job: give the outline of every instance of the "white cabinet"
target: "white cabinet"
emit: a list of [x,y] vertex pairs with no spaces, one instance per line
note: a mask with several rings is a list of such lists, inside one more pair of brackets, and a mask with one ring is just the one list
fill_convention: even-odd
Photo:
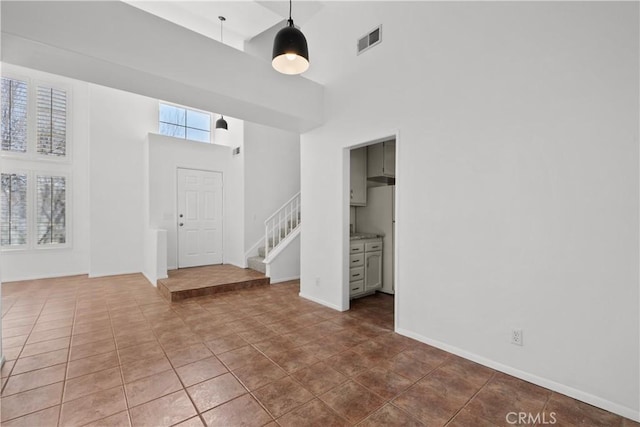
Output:
[[349,283],[350,289],[350,296],[356,296],[363,293],[364,291],[364,280],[359,280],[357,281],[352,281]]
[[367,188],[367,147],[351,150],[350,157],[350,206],[366,206]]
[[382,287],[382,251],[383,247],[382,238],[363,239],[362,240],[352,241],[350,245],[349,266],[349,292],[351,297],[356,297],[366,295],[374,292]]
[[391,177],[391,178],[395,177],[395,140],[392,140],[368,146],[367,161],[367,178]]
[[374,252],[365,252],[365,269],[364,273],[365,277],[365,282],[364,291],[370,291],[382,288],[382,251],[378,251]]

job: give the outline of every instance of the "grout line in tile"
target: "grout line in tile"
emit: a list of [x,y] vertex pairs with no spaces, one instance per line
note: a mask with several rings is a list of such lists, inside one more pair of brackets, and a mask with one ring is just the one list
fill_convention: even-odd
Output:
[[44,308],[44,303],[43,305],[39,311],[38,315],[36,316],[36,320],[32,326],[32,327],[21,349],[16,358],[16,362],[12,366],[6,381],[0,390],[0,394],[3,392],[7,385],[9,381],[9,379],[12,375],[18,360],[19,360],[27,341],[28,341],[34,331],[35,326],[40,316],[40,314]]
[[455,414],[452,415],[445,425],[445,427],[450,424],[461,411],[465,409],[476,396],[493,380],[497,373],[495,370],[492,375],[485,382],[465,403],[462,407],[458,409]]
[[[547,396],[545,403],[542,408],[541,413],[545,413],[547,407],[554,393],[552,390]],[[536,427],[540,426],[537,424],[533,426]],[[622,420],[621,423],[623,422]]]
[[[38,412],[47,409],[57,406],[61,407],[61,403],[51,405],[31,412],[20,415],[20,416],[5,420],[1,422],[6,422],[18,419]],[[36,389],[27,390],[10,396],[14,396],[22,393],[31,392],[38,389],[39,388],[51,386],[65,381],[60,381],[55,383],[35,388]],[[62,396],[60,396],[60,399],[62,399]]]
[[[185,384],[182,379],[178,373],[176,368],[171,360],[168,355],[165,349],[162,345],[158,339],[158,336],[156,332],[153,328],[147,317],[143,314],[143,315],[151,327],[151,330],[162,351],[164,355],[168,361],[174,373],[178,379],[182,387],[183,392],[184,391],[196,412],[197,415],[205,426],[207,425],[200,411],[189,393]],[[179,316],[173,309],[174,314]],[[127,407],[129,407],[129,404],[127,400]],[[186,420],[181,420],[178,424]],[[133,422],[134,421],[130,420],[132,424],[133,427]],[[212,354],[213,358],[216,356]],[[169,307],[171,304],[169,301]],[[123,385],[124,383],[124,377],[123,379]],[[126,394],[126,388],[125,390],[125,396]],[[122,369],[121,372],[122,375]]]

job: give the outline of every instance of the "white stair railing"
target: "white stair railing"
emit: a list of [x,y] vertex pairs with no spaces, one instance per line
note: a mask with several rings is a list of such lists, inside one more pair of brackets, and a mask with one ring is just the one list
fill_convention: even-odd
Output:
[[298,192],[264,222],[265,226],[265,258],[272,251],[294,231],[300,226],[301,215],[300,192]]

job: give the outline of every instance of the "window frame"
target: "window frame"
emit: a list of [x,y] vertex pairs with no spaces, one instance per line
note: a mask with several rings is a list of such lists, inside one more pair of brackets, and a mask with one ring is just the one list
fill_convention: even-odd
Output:
[[2,245],[0,242],[0,251],[5,252],[24,251],[29,250],[32,231],[31,226],[32,219],[31,217],[32,213],[31,204],[32,195],[31,184],[32,181],[31,176],[31,171],[26,169],[15,169],[3,169],[1,174],[16,175],[25,175],[27,180],[26,191],[27,189],[26,198],[26,204],[27,202],[26,211],[27,212],[26,219],[26,243],[19,245]]
[[26,133],[25,144],[26,144],[24,152],[4,150],[0,147],[0,154],[4,157],[22,158],[26,158],[29,152],[30,125],[29,121],[31,116],[30,106],[31,108],[31,83],[29,79],[25,76],[18,75],[6,73],[8,74],[2,73],[1,77],[4,78],[15,81],[21,81],[27,85],[27,108]]
[[[65,171],[38,168],[32,169],[6,168],[1,172],[4,174],[23,174],[27,176],[27,235],[26,244],[20,245],[9,245],[11,246],[0,245],[0,252],[15,252],[42,251],[72,248],[72,227],[70,226],[72,217],[72,199],[70,195],[72,191],[72,181],[71,174]],[[37,227],[37,208],[38,204],[37,187],[37,176],[58,177],[63,177],[65,180],[65,243],[56,243],[38,244]]]
[[[159,100],[158,103],[158,122],[157,133],[163,136],[192,142],[213,144],[213,127],[214,129],[213,113],[206,111],[186,106],[165,101]],[[166,122],[160,120],[160,111],[162,105],[164,105],[185,110],[185,124],[184,126],[177,124]],[[198,113],[207,115],[209,119],[209,131],[198,128],[187,126],[186,118],[188,110]],[[164,134],[160,132],[160,127],[162,123],[183,128],[185,129],[185,138]],[[193,139],[187,137],[187,129],[191,129],[209,133],[209,137],[208,141],[204,141]]]
[[[19,72],[2,70],[1,76],[5,78],[19,80],[27,83],[28,104],[27,109],[27,151],[23,153],[0,150],[0,172],[7,174],[27,174],[27,243],[23,245],[0,246],[0,253],[35,253],[43,251],[52,251],[69,250],[73,248],[73,173],[73,150],[74,123],[73,116],[74,100],[73,87],[70,82],[51,78],[31,77]],[[66,91],[66,129],[65,156],[54,156],[38,153],[37,140],[37,91],[39,86]],[[52,176],[65,177],[65,243],[61,244],[53,243],[37,245],[37,176]]]
[[[70,174],[64,171],[54,171],[43,169],[30,170],[32,176],[31,185],[27,184],[28,190],[31,186],[32,194],[32,199],[31,206],[27,205],[28,211],[27,215],[29,218],[29,207],[31,207],[31,223],[32,237],[30,242],[28,236],[27,241],[31,246],[30,248],[38,251],[45,250],[71,248],[70,220],[71,200],[69,196],[71,188],[71,179]],[[38,229],[37,216],[38,199],[37,188],[37,176],[56,177],[61,177],[65,179],[65,212],[64,216],[65,224],[65,243],[54,243],[38,244],[37,227]]]
[[[14,159],[28,161],[46,162],[71,165],[72,163],[73,144],[72,131],[73,127],[71,111],[73,107],[73,95],[71,85],[64,83],[43,79],[32,78],[21,74],[3,71],[0,75],[4,78],[23,81],[27,84],[27,150],[23,153],[11,151],[0,150],[0,157],[8,159]],[[39,153],[37,145],[37,89],[39,86],[64,91],[66,94],[66,126],[65,156],[54,156]]]

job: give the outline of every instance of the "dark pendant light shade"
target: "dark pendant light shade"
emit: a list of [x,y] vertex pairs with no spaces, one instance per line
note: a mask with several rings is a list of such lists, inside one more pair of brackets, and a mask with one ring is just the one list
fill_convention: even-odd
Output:
[[[215,126],[216,129],[221,129],[228,130],[228,125],[226,121],[223,116],[222,114],[221,117],[216,121]],[[220,23],[221,27],[221,43],[225,43],[223,41],[223,24],[226,19],[224,16],[219,16]]]
[[228,125],[226,121],[222,115],[221,116],[216,122],[215,125],[216,130],[217,129],[223,129],[228,130]]
[[299,29],[295,28],[291,15],[291,0],[290,1],[290,12],[287,27],[281,29],[277,34],[274,40],[272,59],[272,67],[281,73],[292,75],[303,73],[309,68],[309,57],[307,41],[304,35]]

